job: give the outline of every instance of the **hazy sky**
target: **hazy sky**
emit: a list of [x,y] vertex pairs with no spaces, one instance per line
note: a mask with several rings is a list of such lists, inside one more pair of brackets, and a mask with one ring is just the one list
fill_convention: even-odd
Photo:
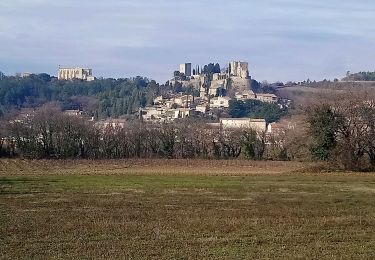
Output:
[[58,66],[83,66],[93,68],[95,76],[112,77],[127,77],[139,75],[150,77],[164,83],[178,67],[178,63],[189,62],[202,65],[212,61],[225,65],[231,60],[249,61],[250,75],[257,80],[281,81],[343,77],[346,71],[375,70],[375,0],[369,0],[211,0],[66,0],[0,0],[0,70],[7,74],[26,71],[33,72],[45,72],[56,76]]

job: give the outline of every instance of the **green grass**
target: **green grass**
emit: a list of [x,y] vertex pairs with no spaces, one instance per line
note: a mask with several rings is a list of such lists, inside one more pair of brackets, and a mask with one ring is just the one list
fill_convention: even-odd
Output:
[[105,175],[71,173],[66,175],[44,174],[44,169],[37,174],[4,174],[0,179],[0,258],[10,259],[31,258],[44,259],[48,258],[89,259],[247,259],[301,258],[346,259],[375,259],[375,176],[368,174],[261,174],[234,176],[229,174],[220,176],[192,175],[129,174]]

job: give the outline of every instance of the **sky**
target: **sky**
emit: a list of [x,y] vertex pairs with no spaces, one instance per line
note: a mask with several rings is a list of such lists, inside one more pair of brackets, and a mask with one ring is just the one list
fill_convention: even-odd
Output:
[[344,77],[347,71],[375,71],[375,0],[369,0],[210,0],[43,0],[0,0],[0,70],[9,76],[17,72],[48,73],[56,76],[58,67],[74,67],[79,66],[91,68],[96,77],[132,77],[138,75],[148,77],[162,83],[171,78],[180,63],[189,62],[193,64],[202,65],[212,62],[217,62],[224,66],[232,60],[249,62],[250,76],[259,81],[300,81],[308,78],[314,80],[340,78]]

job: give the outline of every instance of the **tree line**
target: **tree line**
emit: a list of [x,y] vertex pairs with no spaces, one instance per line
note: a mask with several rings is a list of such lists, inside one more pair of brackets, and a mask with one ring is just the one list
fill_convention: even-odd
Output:
[[227,130],[211,126],[198,119],[182,119],[178,121],[166,123],[152,124],[136,120],[129,121],[122,127],[117,125],[102,127],[83,118],[65,115],[57,105],[46,105],[40,108],[31,116],[21,119],[0,123],[0,156],[19,156],[24,158],[41,159],[49,158],[54,159],[82,158],[99,159],[134,158],[192,158],[219,159],[242,158],[254,160],[285,160],[308,161],[325,161],[338,168],[350,170],[375,170],[375,97],[366,92],[352,91],[335,93],[303,108],[302,113],[295,117],[291,127],[287,127],[282,131],[275,131],[271,133],[257,132],[248,128]]
[[218,128],[209,127],[204,123],[194,120],[187,120],[158,124],[150,124],[136,120],[127,122],[124,127],[117,125],[101,126],[82,118],[64,114],[57,105],[47,105],[38,109],[33,115],[21,120],[13,120],[3,126],[0,132],[2,138],[1,151],[2,156],[18,156],[33,159],[68,159],[79,158],[102,159],[137,158],[195,158],[218,159],[238,158],[242,156],[251,159],[262,159],[265,152],[265,138],[262,132],[260,139],[258,133],[250,129],[243,129],[235,131],[223,131]]

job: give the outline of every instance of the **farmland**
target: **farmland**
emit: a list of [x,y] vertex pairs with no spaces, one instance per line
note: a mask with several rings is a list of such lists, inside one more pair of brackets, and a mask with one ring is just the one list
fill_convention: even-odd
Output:
[[373,231],[375,224],[375,176],[370,173],[330,173],[318,172],[320,167],[299,163],[234,161],[143,160],[121,161],[42,161],[0,160],[0,258],[9,259],[31,258],[110,259],[232,259],[255,258],[316,258],[331,259],[354,258],[373,259],[375,255],[375,236]]

